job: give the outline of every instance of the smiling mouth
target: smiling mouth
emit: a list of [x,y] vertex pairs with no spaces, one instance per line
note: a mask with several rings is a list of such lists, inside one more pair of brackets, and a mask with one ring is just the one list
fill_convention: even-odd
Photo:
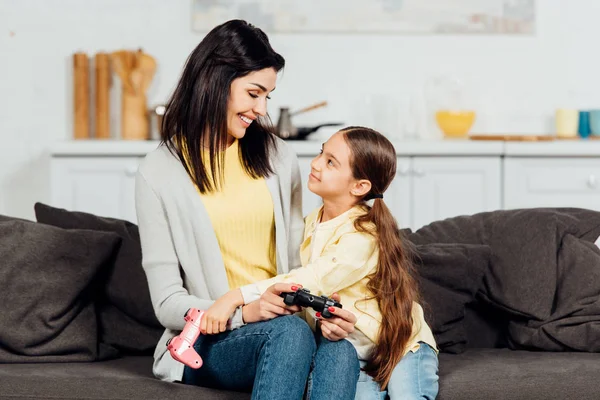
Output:
[[240,119],[244,122],[249,125],[253,122],[253,120],[240,114],[238,114]]
[[310,173],[309,176],[310,177],[314,179],[315,180],[319,181],[321,180],[314,175],[315,174]]

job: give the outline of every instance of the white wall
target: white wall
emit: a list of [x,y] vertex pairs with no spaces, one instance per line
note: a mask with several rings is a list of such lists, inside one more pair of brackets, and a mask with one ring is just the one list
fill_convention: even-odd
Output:
[[[270,105],[271,116],[276,119],[279,105],[289,105],[294,109],[322,100],[329,100],[329,107],[298,117],[297,124],[310,124],[328,121],[341,121],[348,124],[363,121],[365,113],[375,112],[361,105],[369,92],[383,95],[393,104],[399,104],[415,91],[421,90],[431,77],[445,72],[467,79],[476,94],[478,116],[474,132],[551,133],[553,109],[560,106],[600,107],[600,95],[594,94],[600,80],[597,39],[600,35],[600,26],[597,22],[600,4],[597,0],[538,0],[537,35],[526,37],[496,36],[426,36],[270,34],[272,45],[286,58],[287,66]],[[47,148],[52,142],[72,137],[72,113],[71,54],[76,51],[94,52],[142,48],[158,59],[159,69],[149,93],[149,104],[156,104],[165,100],[176,81],[185,58],[204,35],[191,31],[191,1],[184,0],[0,0],[0,213],[33,219],[33,202],[49,200]],[[392,128],[397,120],[390,119],[373,123]]]

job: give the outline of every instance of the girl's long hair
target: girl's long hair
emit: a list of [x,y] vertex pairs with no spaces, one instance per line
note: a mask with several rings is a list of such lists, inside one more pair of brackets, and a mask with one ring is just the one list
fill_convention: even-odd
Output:
[[372,197],[384,193],[396,175],[396,152],[391,142],[381,134],[371,129],[362,127],[349,127],[342,130],[351,151],[350,165],[355,179],[368,179],[371,183],[371,191],[364,196],[365,201],[373,199],[372,207],[365,206],[368,212],[355,221],[356,230],[376,235],[378,241],[379,255],[377,270],[370,276],[368,287],[373,297],[377,300],[381,314],[382,320],[376,344],[365,369],[384,389],[387,385],[393,370],[403,356],[412,333],[413,320],[412,315],[413,302],[418,301],[418,291],[412,264],[412,249],[402,237],[395,219],[386,205],[383,199]]
[[[227,108],[232,80],[266,68],[273,68],[277,73],[285,66],[284,58],[273,50],[265,33],[258,28],[242,20],[231,20],[212,29],[190,54],[183,69],[182,75],[173,93],[167,103],[161,129],[162,139],[172,153],[176,154],[201,193],[211,192],[217,189],[218,182],[222,182],[224,157],[224,151],[227,146]],[[271,122],[268,117],[260,117],[247,128],[245,136],[239,141],[240,155],[245,170],[254,178],[269,176],[273,172],[270,160],[270,153],[275,150],[276,144]],[[208,160],[203,159],[202,144],[209,144]]]

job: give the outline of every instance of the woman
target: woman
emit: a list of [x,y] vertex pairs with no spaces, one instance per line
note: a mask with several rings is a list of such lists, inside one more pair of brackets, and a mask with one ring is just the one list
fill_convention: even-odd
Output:
[[[216,299],[231,289],[272,277],[300,266],[299,248],[303,232],[301,209],[301,184],[297,158],[290,148],[270,132],[266,106],[269,95],[275,88],[277,74],[284,66],[284,59],[272,49],[267,37],[261,30],[240,20],[233,20],[213,28],[189,56],[178,84],[167,105],[163,123],[161,147],[148,154],[141,164],[136,179],[136,204],[145,270],[156,315],[166,329],[155,351],[154,374],[161,379],[239,391],[251,390],[254,399],[301,399],[311,367],[315,387],[313,398],[330,398],[331,394],[353,396],[359,371],[354,350],[347,341],[331,342],[317,348],[313,333],[305,322],[292,314],[300,310],[284,304],[278,293],[292,290],[289,284],[274,284],[258,300],[236,309],[223,328],[227,331],[200,336],[197,343],[205,365],[199,370],[190,369],[170,358],[165,343],[183,329],[185,312],[190,308],[209,309]],[[356,318],[350,313],[341,310],[333,321],[337,337],[353,329]]]

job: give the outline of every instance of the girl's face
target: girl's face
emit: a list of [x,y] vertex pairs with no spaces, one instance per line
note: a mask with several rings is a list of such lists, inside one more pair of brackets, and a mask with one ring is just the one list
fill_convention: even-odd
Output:
[[265,116],[267,112],[267,102],[268,96],[275,88],[277,73],[273,68],[267,68],[261,70],[252,72],[247,75],[233,80],[230,87],[230,92],[227,109],[227,126],[228,134],[233,138],[240,139],[244,137],[247,128],[260,116]]
[[353,204],[370,190],[371,185],[369,181],[365,180],[358,180],[353,177],[350,163],[351,153],[350,149],[344,137],[343,133],[337,132],[322,146],[321,153],[315,157],[311,163],[311,172],[309,176],[308,185],[309,190],[323,198],[324,201],[346,202]]

